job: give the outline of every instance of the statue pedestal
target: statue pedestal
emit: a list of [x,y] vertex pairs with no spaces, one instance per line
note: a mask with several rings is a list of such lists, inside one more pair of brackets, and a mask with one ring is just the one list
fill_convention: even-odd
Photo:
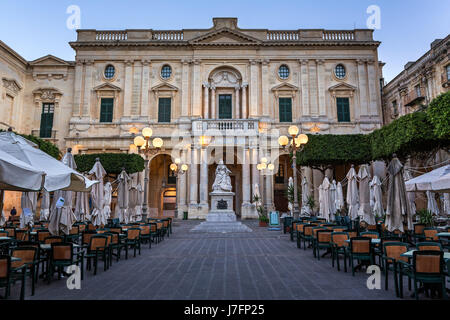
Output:
[[252,230],[248,227],[240,222],[236,221],[236,216],[233,207],[233,199],[235,194],[232,192],[214,191],[210,193],[211,199],[211,209],[206,217],[206,221],[201,223],[191,230],[191,232],[218,232],[222,233],[233,232],[251,232]]

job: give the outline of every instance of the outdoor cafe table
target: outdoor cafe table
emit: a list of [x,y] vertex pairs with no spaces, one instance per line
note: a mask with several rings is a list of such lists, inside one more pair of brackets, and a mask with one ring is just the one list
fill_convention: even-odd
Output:
[[[413,252],[417,250],[411,250],[406,252],[402,254],[401,255],[401,256],[409,258],[412,258],[413,256]],[[444,260],[450,260],[450,252],[444,252]]]
[[5,241],[12,240],[12,238],[10,237],[0,237],[0,241]]
[[442,232],[435,234],[439,237],[443,237],[450,238],[450,232]]
[[[376,245],[381,243],[381,239],[375,239],[371,238],[371,243],[372,245]],[[350,243],[350,239],[346,240],[345,241],[345,242]]]

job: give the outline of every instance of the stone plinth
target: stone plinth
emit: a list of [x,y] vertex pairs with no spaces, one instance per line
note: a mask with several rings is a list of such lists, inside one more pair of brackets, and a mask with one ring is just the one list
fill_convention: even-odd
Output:
[[248,227],[240,222],[236,221],[236,216],[233,207],[233,199],[235,194],[232,192],[215,191],[210,193],[211,199],[211,209],[206,217],[206,221],[201,223],[191,230],[191,232],[218,232],[222,233],[235,232],[251,232],[252,230]]

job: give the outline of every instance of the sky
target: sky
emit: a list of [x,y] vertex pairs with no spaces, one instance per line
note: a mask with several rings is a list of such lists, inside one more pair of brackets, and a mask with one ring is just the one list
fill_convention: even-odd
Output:
[[30,61],[46,55],[51,54],[66,60],[75,60],[75,53],[67,42],[76,40],[76,30],[67,28],[67,21],[72,14],[67,12],[68,6],[75,5],[80,9],[80,28],[85,29],[159,29],[164,30],[171,29],[208,28],[212,27],[212,17],[237,17],[239,28],[286,29],[307,29],[311,28],[340,29],[367,28],[367,21],[370,15],[366,9],[373,4],[380,8],[380,28],[375,30],[374,39],[382,42],[379,48],[379,59],[386,63],[383,71],[385,80],[389,81],[402,71],[406,62],[416,60],[428,51],[433,40],[443,38],[450,33],[450,0],[282,0],[191,0],[187,1],[171,0],[124,1],[108,0],[0,0],[0,39],[26,59]]

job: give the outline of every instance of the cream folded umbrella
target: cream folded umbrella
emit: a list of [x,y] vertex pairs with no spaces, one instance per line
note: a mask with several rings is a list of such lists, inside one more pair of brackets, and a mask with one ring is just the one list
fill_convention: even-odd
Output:
[[409,180],[405,183],[407,191],[425,191],[446,192],[450,192],[450,164],[443,166]]
[[138,191],[136,186],[132,186],[129,190],[129,201],[127,213],[127,220],[126,218],[127,223],[132,222],[136,222],[136,207],[138,203]]
[[450,215],[450,194],[448,193],[444,193],[443,202],[443,206],[442,214],[443,216]]
[[20,161],[24,162],[34,168],[35,174],[29,178],[26,175],[21,183],[31,184],[34,188],[27,188],[34,190],[40,190],[40,187],[35,189],[39,182],[35,175],[38,172],[45,173],[44,187],[48,192],[59,190],[84,191],[90,191],[91,186],[97,182],[92,181],[84,177],[82,174],[71,168],[61,161],[59,161],[41,150],[37,148],[35,144],[22,137],[11,132],[2,132],[0,135],[0,150],[6,153]]
[[360,221],[364,221],[370,225],[375,225],[376,222],[370,204],[370,190],[369,181],[370,179],[368,170],[367,165],[361,165],[358,173],[359,183],[359,205],[358,214],[360,217]]
[[20,216],[20,228],[23,229],[28,226],[31,227],[34,225],[34,217],[36,213],[37,201],[37,192],[22,192],[21,199],[21,203],[22,213]]
[[6,222],[6,218],[3,210],[3,206],[4,194],[5,191],[0,189],[0,225],[1,227],[5,226]]
[[[51,206],[49,220],[49,224],[48,229],[52,235],[69,234],[73,224],[76,220],[75,215],[72,209],[73,207],[73,200],[74,192],[65,190],[57,190],[54,194],[53,201]],[[76,166],[74,158],[71,152],[71,148],[69,148],[61,161],[62,164],[70,169],[75,172]],[[85,178],[80,174],[79,174],[84,180]]]
[[324,217],[324,203],[323,205],[324,197],[324,192],[323,185],[322,183],[319,187],[319,217],[325,218]]
[[373,211],[375,216],[377,217],[381,217],[384,215],[384,211],[382,201],[382,191],[381,187],[382,183],[379,177],[375,175],[373,179],[372,180],[373,189],[374,201]]
[[434,215],[438,216],[439,214],[439,210],[435,197],[435,193],[430,191],[426,191],[427,199],[427,210],[429,211]]
[[139,183],[136,188],[137,188],[137,204],[135,208],[135,213],[136,221],[141,221],[142,219],[142,209],[143,205],[144,195],[143,189],[140,183]]
[[336,182],[333,178],[333,180],[330,187],[330,219],[331,221],[335,221],[335,216],[337,211],[336,206],[336,191],[337,187]]
[[49,219],[50,207],[50,193],[44,189],[42,191],[42,196],[40,210],[40,216],[39,220],[42,221],[46,221]]
[[409,202],[411,213],[412,217],[413,216],[416,214],[416,210],[415,199],[416,198],[415,193],[414,191],[408,191],[408,186],[409,188],[407,181],[414,179],[410,171],[408,170],[404,170],[404,174],[405,184],[407,192],[407,198]]
[[325,177],[323,181],[321,186],[322,188],[322,201],[321,205],[323,206],[322,213],[322,217],[326,219],[327,222],[329,222],[331,218],[332,214],[331,213],[331,201],[330,190],[331,184],[329,181],[328,177]]
[[[288,208],[290,212],[290,216],[294,215],[293,214],[293,210],[294,206],[292,202],[290,200],[288,203]],[[293,178],[291,177],[289,177],[288,182],[288,187],[289,189],[293,188],[294,184],[293,183]]]
[[101,164],[99,158],[97,158],[93,167],[89,172],[89,175],[93,175],[94,177],[99,183],[93,186],[90,194],[93,206],[93,210],[91,214],[92,216],[92,222],[94,226],[106,225],[107,221],[104,212],[103,208],[104,202],[103,198],[104,192],[104,188],[103,179],[106,174],[105,170]]
[[344,201],[343,190],[341,182],[339,182],[337,183],[336,192],[336,198],[335,202],[336,206],[336,210],[343,210],[344,206]]
[[[128,219],[126,215],[128,207],[129,199],[129,188],[128,183],[130,179],[130,178],[124,169],[118,176],[118,190],[116,210],[116,217],[118,217],[120,222],[125,222],[125,218],[126,219]],[[126,221],[127,224],[129,222],[127,221]]]
[[112,218],[111,217],[111,210],[112,192],[112,186],[110,182],[107,182],[104,186],[104,191],[103,202],[104,200],[103,212],[106,219]]
[[348,216],[349,216],[351,220],[356,220],[358,217],[359,204],[359,200],[357,184],[357,175],[353,165],[349,171],[346,176],[348,180],[346,201],[348,206]]
[[75,208],[75,212],[76,220],[79,221],[86,221],[91,219],[90,213],[89,200],[89,192],[76,192]]
[[386,217],[385,224],[388,231],[392,232],[397,229],[404,233],[404,224],[409,230],[413,230],[413,224],[411,211],[408,199],[407,198],[405,183],[403,175],[403,166],[395,155],[389,164],[387,168],[389,179],[386,212]]
[[302,184],[302,201],[301,214],[310,216],[311,214],[311,210],[309,206],[308,205],[308,199],[310,196],[309,188],[308,183],[306,177],[303,177]]

